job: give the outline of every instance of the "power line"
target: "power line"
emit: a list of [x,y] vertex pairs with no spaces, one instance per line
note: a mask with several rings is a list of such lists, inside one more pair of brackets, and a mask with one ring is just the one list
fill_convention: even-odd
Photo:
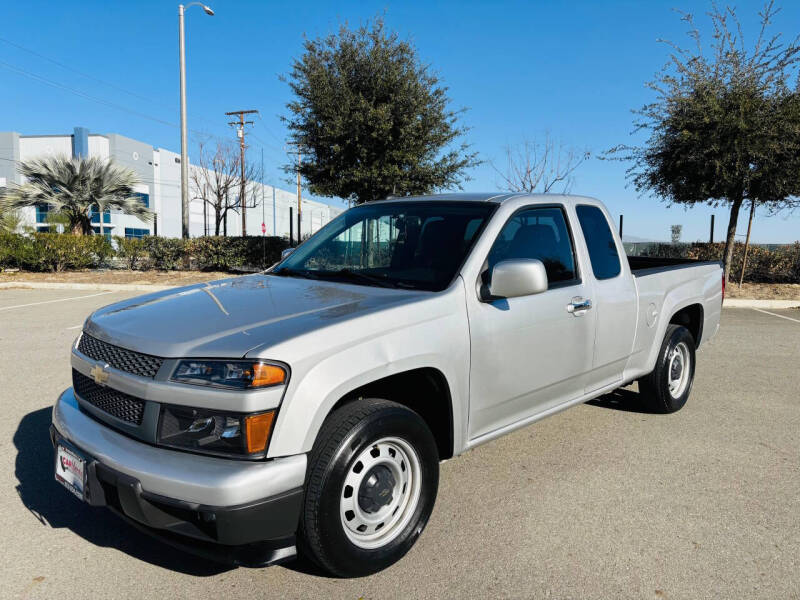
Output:
[[250,135],[262,146],[260,147],[266,148],[272,150],[277,153],[283,154],[280,149],[266,142],[257,135],[251,130]]
[[[4,61],[0,61],[0,66],[16,73],[53,87],[67,91],[78,96],[100,104],[106,106],[146,119],[174,128],[179,128],[179,124],[156,117],[92,95],[75,88],[54,81],[13,65]],[[198,136],[205,136],[214,138],[220,141],[226,141],[221,136],[193,129],[189,129],[192,133]]]
[[0,60],[0,66],[22,75],[54,87],[68,91],[76,95],[119,110],[172,127],[178,127],[177,124],[130,109],[126,107],[91,95],[71,87],[40,76],[24,69],[19,68]]
[[267,133],[276,141],[280,144],[284,144],[284,141],[280,139],[267,127],[266,123],[261,115],[259,113],[258,117],[260,123]]
[[[102,84],[138,99],[146,101],[163,108],[170,108],[164,103],[129,90],[116,84],[86,73],[32,49],[28,48],[10,40],[0,37],[0,41],[51,63],[64,69],[77,74],[92,81]],[[192,118],[197,118],[208,121],[206,118],[192,113]]]
[[0,37],[0,41],[7,44],[29,53],[69,71],[96,82],[108,86],[138,99],[147,101],[156,104],[161,104],[140,94],[132,92],[113,83],[109,82],[88,74],[47,56],[4,38]]

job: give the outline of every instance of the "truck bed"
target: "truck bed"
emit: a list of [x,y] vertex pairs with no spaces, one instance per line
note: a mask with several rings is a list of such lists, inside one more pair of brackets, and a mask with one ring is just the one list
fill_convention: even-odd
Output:
[[713,264],[720,264],[719,261],[707,261],[685,258],[669,258],[653,257],[627,256],[628,261],[632,274],[640,276],[664,271],[702,265]]

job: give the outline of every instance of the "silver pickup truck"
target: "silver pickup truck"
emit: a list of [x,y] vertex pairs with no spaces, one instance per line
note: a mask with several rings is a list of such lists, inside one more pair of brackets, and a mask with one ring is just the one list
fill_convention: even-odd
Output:
[[437,492],[440,462],[513,430],[637,380],[645,409],[669,414],[683,407],[692,388],[696,350],[718,331],[724,288],[720,264],[626,257],[603,204],[591,198],[549,195],[454,195],[382,200],[356,207],[338,217],[266,272],[145,295],[105,307],[90,315],[71,351],[73,387],[62,393],[54,407],[51,431],[57,480],[89,505],[107,506],[138,527],[183,549],[236,564],[265,565],[294,558],[297,547],[332,575],[357,576],[381,570],[401,558],[419,537],[431,514]]

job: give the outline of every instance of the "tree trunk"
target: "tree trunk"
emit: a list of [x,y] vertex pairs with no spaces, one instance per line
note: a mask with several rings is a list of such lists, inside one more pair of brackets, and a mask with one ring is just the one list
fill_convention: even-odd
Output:
[[724,279],[729,282],[729,277],[734,247],[735,235],[739,212],[744,199],[740,196],[732,201],[732,203],[726,237],[726,243],[723,258]]
[[222,220],[221,213],[221,212],[219,208],[215,206],[215,236],[219,236],[220,234],[220,228]]
[[740,276],[739,284],[739,288],[741,288],[745,271],[748,252],[751,229],[755,211],[755,200],[751,200],[751,208],[749,218],[744,250],[743,261]]

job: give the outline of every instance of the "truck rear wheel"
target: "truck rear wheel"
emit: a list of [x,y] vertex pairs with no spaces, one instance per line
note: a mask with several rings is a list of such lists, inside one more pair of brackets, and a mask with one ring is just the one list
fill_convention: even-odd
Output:
[[417,413],[397,403],[379,399],[361,399],[345,405],[330,415],[321,429],[310,455],[303,511],[301,521],[302,548],[314,561],[331,574],[342,577],[363,576],[379,571],[402,558],[415,542],[427,523],[433,508],[438,487],[439,468],[437,447],[430,429]]
[[680,325],[668,324],[660,350],[654,370],[648,375],[639,380],[640,393],[647,405],[653,412],[664,413],[675,413],[684,406],[690,394],[693,382],[695,369],[695,341],[688,329]]

